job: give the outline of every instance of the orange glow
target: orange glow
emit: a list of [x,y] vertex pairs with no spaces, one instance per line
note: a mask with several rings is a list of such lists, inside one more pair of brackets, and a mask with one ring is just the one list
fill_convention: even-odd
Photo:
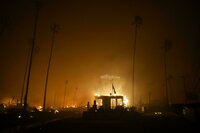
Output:
[[40,111],[42,111],[43,107],[41,105],[36,108]]
[[125,107],[127,107],[129,103],[129,101],[125,95],[124,97],[124,101],[123,102]]
[[63,108],[75,108],[79,106],[76,105],[67,105]]
[[[128,96],[117,94],[113,94],[113,96],[123,96],[124,100],[123,98],[123,103],[125,107],[128,107],[129,105],[129,101],[127,97]],[[102,100],[101,102],[99,98],[97,101],[97,105],[101,106],[102,104]],[[95,96],[100,97],[98,96],[102,96],[99,94],[95,94]],[[121,105],[123,104],[119,102],[121,101],[117,101],[119,105]],[[110,95],[106,95],[104,96],[108,96]],[[113,102],[112,100],[111,102]],[[115,103],[115,102],[114,101],[114,103]]]

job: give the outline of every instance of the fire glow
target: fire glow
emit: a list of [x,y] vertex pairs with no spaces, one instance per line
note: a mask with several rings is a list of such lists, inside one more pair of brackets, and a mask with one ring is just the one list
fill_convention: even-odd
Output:
[[[123,97],[121,101],[118,98],[118,101],[116,101],[117,105],[123,105],[124,107],[128,107],[129,101],[127,97],[124,93],[124,89],[123,91],[122,87],[117,87],[116,89],[114,85],[112,82],[111,87],[99,87],[103,89],[99,89],[94,95],[96,97],[106,96],[110,97],[114,96],[115,97]],[[106,75],[102,75],[104,76],[101,76],[101,78],[109,79],[113,79],[114,77],[118,79],[121,77],[118,76]],[[102,105],[102,103],[101,103],[102,101],[97,101],[97,105]],[[111,105],[114,101],[113,100],[115,99],[111,98]],[[120,86],[121,86],[121,84],[117,84]]]
[[[129,100],[128,99],[126,96],[118,94],[113,94],[112,96],[123,96],[123,105],[126,107],[128,107]],[[102,102],[96,102],[98,103],[96,104],[101,106],[102,104]],[[96,94],[94,95],[98,97],[103,96],[99,94]],[[104,96],[109,96],[111,95],[102,95]]]

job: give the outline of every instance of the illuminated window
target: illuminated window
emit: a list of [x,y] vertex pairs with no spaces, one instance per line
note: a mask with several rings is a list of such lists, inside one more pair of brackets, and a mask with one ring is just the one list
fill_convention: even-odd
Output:
[[116,99],[112,98],[111,99],[111,109],[115,109],[116,105]]
[[117,106],[122,106],[123,102],[122,99],[117,99]]

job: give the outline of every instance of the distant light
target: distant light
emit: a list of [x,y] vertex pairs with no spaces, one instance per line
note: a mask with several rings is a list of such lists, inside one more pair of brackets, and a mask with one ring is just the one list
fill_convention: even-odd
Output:
[[142,112],[146,111],[145,110],[144,106],[142,106],[141,109]]
[[128,106],[128,102],[129,102],[126,96],[124,96],[124,98],[123,102],[125,106]]
[[99,94],[95,94],[95,96],[99,97],[101,95]]
[[42,109],[42,106],[38,106],[37,109],[40,111],[42,111],[43,107]]
[[59,111],[57,110],[55,110],[54,113],[55,114],[59,113]]
[[32,114],[30,117],[31,118],[33,118]]
[[163,113],[161,112],[153,112],[157,115],[161,115]]
[[19,120],[22,116],[20,115],[18,116]]
[[76,108],[76,105],[73,105],[70,107],[75,108]]
[[4,103],[3,105],[5,109],[7,107]]

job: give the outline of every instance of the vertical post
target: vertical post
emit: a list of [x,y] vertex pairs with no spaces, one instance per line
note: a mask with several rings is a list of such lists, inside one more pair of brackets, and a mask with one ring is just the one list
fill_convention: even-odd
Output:
[[185,104],[187,104],[187,95],[186,82],[186,77],[185,76],[181,76],[183,80],[183,84],[185,96]]
[[52,34],[53,32],[52,36],[52,40],[50,54],[48,65],[46,76],[46,80],[45,85],[44,94],[43,109],[45,112],[46,104],[46,98],[48,83],[49,73],[50,69],[52,56],[54,45],[55,33],[59,31],[58,30],[59,26],[56,24],[54,24],[51,28]]
[[63,109],[65,106],[65,102],[66,92],[68,81],[67,79],[65,82],[65,85],[64,96],[63,105]]
[[75,88],[75,91],[73,101],[74,106],[75,105],[75,101],[76,95],[78,88]]
[[116,104],[115,109],[117,106],[117,98],[114,99],[116,100],[115,103]]
[[169,105],[169,101],[168,92],[168,86],[167,73],[167,68],[166,64],[167,66],[166,61],[166,51],[164,51],[164,66],[165,80],[165,85],[166,89],[165,87],[166,98],[166,102],[167,106]]
[[30,81],[31,71],[32,66],[33,54],[35,46],[36,36],[37,27],[39,12],[39,4],[37,1],[36,5],[36,9],[35,20],[33,30],[33,35],[32,44],[30,56],[29,66],[28,70],[27,81],[26,90],[24,98],[24,109],[26,112],[27,104],[27,103],[29,88]]
[[54,109],[56,105],[56,98],[57,96],[55,91],[54,95],[54,99],[53,103]]
[[124,108],[124,99],[122,97],[122,105]]
[[28,62],[29,64],[28,60],[29,62],[30,50],[28,50],[28,54],[25,68],[24,77],[22,85],[21,96],[20,101],[21,107],[23,103],[23,102],[24,88],[25,90],[26,80],[28,67]]
[[134,89],[135,81],[135,59],[136,45],[137,31],[137,23],[135,26],[135,39],[133,49],[133,71],[132,84],[132,94],[133,106],[135,101],[134,100],[135,97],[134,96],[135,93],[134,92],[135,87]]
[[169,75],[168,80],[168,105],[171,106],[172,104],[172,100],[173,102],[172,98],[173,94],[172,96],[172,77],[173,76]]
[[151,92],[149,92],[148,95],[148,103],[150,107],[151,104]]
[[170,40],[165,40],[164,49],[164,69],[165,81],[165,85],[166,89],[165,87],[166,91],[165,89],[166,95],[166,105],[169,106],[169,100],[168,85],[168,81],[167,66],[166,53],[170,50],[172,45]]
[[132,84],[132,101],[133,103],[132,103],[134,107],[134,99],[135,92],[134,94],[135,87],[134,89],[135,81],[135,63],[136,49],[137,35],[137,29],[140,24],[142,24],[142,18],[140,16],[136,16],[134,17],[134,21],[135,22],[131,23],[135,25],[135,34],[134,38],[133,51],[133,69]]

